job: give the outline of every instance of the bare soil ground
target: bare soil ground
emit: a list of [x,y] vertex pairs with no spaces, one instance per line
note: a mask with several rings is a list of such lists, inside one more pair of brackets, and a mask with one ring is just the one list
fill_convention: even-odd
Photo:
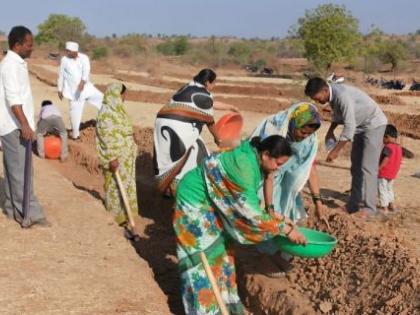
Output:
[[[45,229],[38,228],[23,230],[13,222],[0,215],[2,262],[0,266],[0,288],[0,314],[157,314],[168,314],[169,310],[166,297],[153,279],[153,273],[144,260],[139,258],[132,246],[124,238],[120,230],[105,211],[101,202],[82,190],[78,189],[47,161],[43,161],[35,158],[35,186],[37,195],[53,227]],[[5,201],[3,189],[0,194],[1,204]],[[3,169],[0,173],[1,188],[3,188]]]
[[[41,267],[48,262],[52,266],[37,269],[42,280],[35,282],[25,281],[31,271],[20,273],[15,282],[13,276],[7,276],[9,287],[0,288],[0,298],[13,304],[5,312],[51,314],[59,313],[90,314],[146,314],[154,310],[156,314],[183,313],[180,299],[174,238],[171,224],[172,202],[161,198],[154,190],[151,155],[152,149],[152,129],[156,113],[178,87],[189,80],[189,75],[176,64],[162,75],[126,70],[112,71],[97,66],[93,81],[102,87],[115,79],[123,79],[129,86],[127,109],[136,125],[136,140],[138,144],[137,175],[140,216],[136,219],[141,231],[141,240],[134,244],[127,243],[102,206],[102,179],[94,150],[94,133],[92,125],[87,124],[82,132],[82,142],[70,144],[71,159],[63,164],[52,161],[36,161],[36,186],[41,200],[54,226],[49,230],[22,231],[2,218],[0,224],[8,233],[5,244],[9,263],[0,273],[10,275],[13,267],[23,271],[28,266],[23,238],[36,240],[30,259],[31,263]],[[332,229],[328,231],[338,237],[339,244],[331,256],[319,260],[295,259],[295,269],[285,278],[277,281],[262,275],[274,267],[261,261],[260,255],[253,249],[237,248],[241,294],[251,314],[415,314],[420,311],[419,301],[420,215],[419,211],[420,195],[415,193],[420,180],[411,176],[419,171],[420,137],[420,108],[417,95],[395,94],[369,87],[368,92],[382,103],[391,121],[395,122],[407,137],[403,137],[403,144],[417,155],[414,160],[405,160],[396,188],[400,213],[385,222],[366,223],[341,212],[350,183],[348,156],[344,155],[333,165],[322,163],[325,157],[325,150],[321,144],[318,158],[321,185],[327,200]],[[229,69],[219,77],[219,86],[214,96],[219,100],[239,106],[245,119],[244,136],[248,135],[264,117],[288,106],[291,101],[302,98],[303,81],[280,79],[253,78]],[[68,104],[58,101],[55,88],[56,74],[56,63],[39,59],[32,62],[30,68],[33,73],[32,82],[36,104],[45,99],[51,99],[58,104],[68,122]],[[55,261],[56,257],[82,255],[85,248],[88,255],[60,263]],[[290,62],[287,66],[298,72],[306,65],[301,61]],[[96,112],[90,107],[85,107],[84,120],[95,118]],[[311,219],[307,224],[322,229],[326,227]],[[206,131],[204,135],[209,148],[215,147]],[[321,143],[326,130],[324,125],[318,134]],[[119,257],[104,263],[100,257]],[[66,244],[62,246],[56,240],[65,236]],[[60,283],[47,280],[51,278],[60,279]],[[110,250],[105,246],[112,239]],[[21,299],[21,292],[30,292]],[[215,117],[220,117],[224,112],[217,112]],[[325,112],[324,119],[328,120],[329,114]]]

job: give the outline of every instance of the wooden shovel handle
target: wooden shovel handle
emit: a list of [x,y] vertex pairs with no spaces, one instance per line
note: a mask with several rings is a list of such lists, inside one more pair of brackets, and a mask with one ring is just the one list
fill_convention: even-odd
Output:
[[132,214],[131,209],[126,191],[123,184],[118,170],[116,170],[114,174],[115,174],[115,177],[125,206],[126,212],[128,219],[130,225],[134,233],[135,226],[135,223]]
[[200,258],[204,268],[207,276],[210,282],[215,296],[219,307],[221,311],[222,315],[229,315],[229,312],[222,298],[221,293],[217,285],[217,283],[214,275],[208,262],[207,258],[203,252],[200,253]]

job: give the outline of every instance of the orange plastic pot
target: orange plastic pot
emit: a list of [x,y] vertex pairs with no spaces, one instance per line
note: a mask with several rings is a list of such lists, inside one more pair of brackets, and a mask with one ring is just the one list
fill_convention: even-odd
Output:
[[49,159],[58,159],[60,158],[61,150],[61,139],[58,137],[50,135],[51,136],[48,136],[44,137],[44,147],[45,157]]
[[223,141],[234,141],[240,138],[243,125],[243,119],[241,115],[237,113],[229,113],[220,118],[220,119],[216,124],[216,129],[219,139]]

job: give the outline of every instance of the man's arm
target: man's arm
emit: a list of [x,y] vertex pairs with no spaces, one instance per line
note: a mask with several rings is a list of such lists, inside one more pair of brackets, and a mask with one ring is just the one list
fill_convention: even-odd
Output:
[[63,95],[64,79],[64,61],[65,60],[61,59],[59,70],[58,81],[57,80],[58,95],[61,101],[63,99]]
[[[341,150],[345,147],[347,143],[352,141],[356,130],[356,123],[354,109],[354,102],[350,97],[346,96],[341,96],[338,102],[338,107],[341,111],[343,117],[343,121],[344,127],[342,132],[339,138],[339,140],[335,146],[330,152],[327,157],[327,162],[331,162],[337,158]],[[333,127],[333,123],[330,128]]]
[[325,140],[326,141],[331,138],[332,140],[333,138],[334,142],[336,142],[336,138],[334,134],[334,132],[338,125],[339,124],[335,122],[331,122],[331,123],[326,135]]
[[343,118],[343,122],[344,126],[343,130],[340,136],[339,141],[353,141],[353,139],[356,129],[356,123],[354,110],[355,106],[354,101],[348,96],[342,96],[340,99],[339,107],[341,110]]
[[26,140],[34,140],[35,138],[35,133],[30,126],[21,106],[23,105],[13,105],[12,104],[11,109],[16,118],[19,122],[21,126],[20,131],[21,129],[21,137]]
[[35,133],[31,128],[25,115],[22,108],[23,100],[21,96],[20,84],[17,77],[17,73],[16,69],[7,69],[3,75],[2,73],[3,84],[5,93],[5,97],[8,104],[12,104],[10,106],[11,110],[16,118],[19,122],[21,126],[21,136],[23,139],[30,140],[35,138]]
[[87,56],[83,58],[82,59],[82,76],[81,81],[79,84],[79,91],[83,91],[85,84],[89,79],[91,69],[90,64],[89,58]]

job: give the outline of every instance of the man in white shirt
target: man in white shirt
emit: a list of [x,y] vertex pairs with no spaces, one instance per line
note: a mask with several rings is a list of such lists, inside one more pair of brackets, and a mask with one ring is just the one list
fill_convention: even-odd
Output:
[[66,55],[61,60],[58,81],[58,95],[61,101],[64,98],[68,99],[70,104],[70,117],[72,129],[72,139],[78,139],[80,134],[79,130],[83,112],[84,105],[86,101],[93,105],[99,110],[102,106],[103,94],[89,81],[90,71],[90,64],[88,56],[79,52],[79,45],[74,42],[66,42]]
[[[8,37],[10,49],[0,64],[0,135],[3,148],[5,187],[6,198],[4,208],[4,212],[10,219],[14,219],[21,224],[23,228],[28,228],[35,224],[43,226],[50,226],[45,218],[41,207],[33,192],[32,178],[30,178],[31,183],[27,182],[31,188],[25,221],[23,212],[25,173],[25,159],[26,147],[30,148],[31,141],[35,138],[34,108],[27,64],[24,59],[29,58],[33,49],[33,39],[31,31],[23,26],[15,26],[11,31]],[[32,165],[30,160],[27,165]]]
[[62,162],[66,160],[68,156],[67,131],[63,122],[61,113],[57,106],[48,100],[42,101],[40,114],[36,132],[38,153],[41,158],[45,158],[44,147],[44,136],[48,134],[58,134],[61,139],[61,152],[60,159]]

